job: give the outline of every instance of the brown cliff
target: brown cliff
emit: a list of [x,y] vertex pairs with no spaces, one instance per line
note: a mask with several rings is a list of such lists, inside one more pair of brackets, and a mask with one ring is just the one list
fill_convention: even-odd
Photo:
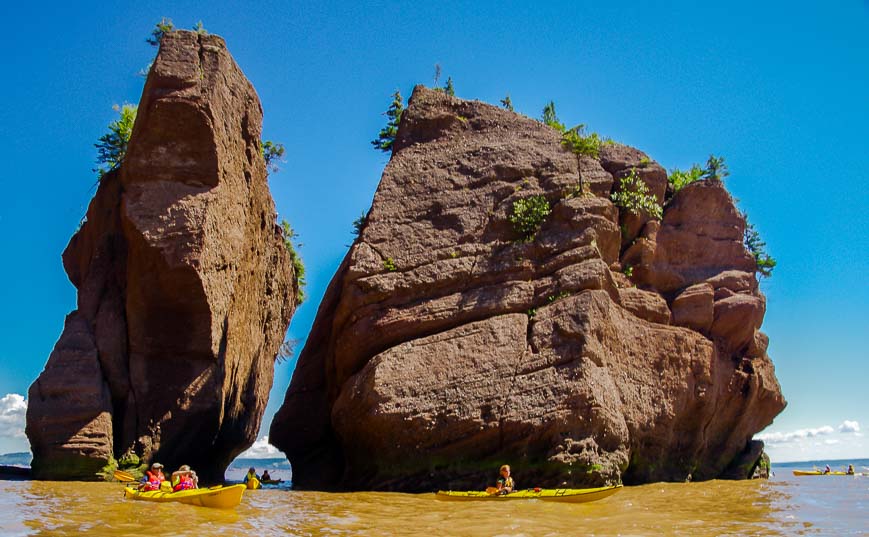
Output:
[[[313,488],[428,490],[436,487],[480,488],[497,476],[497,465],[510,462],[520,483],[539,486],[580,486],[621,479],[628,483],[716,478],[749,447],[749,440],[785,407],[759,328],[765,306],[754,275],[754,262],[742,246],[743,221],[720,182],[703,182],[684,188],[667,204],[661,221],[626,214],[608,199],[612,191],[633,168],[661,202],[667,193],[666,172],[639,150],[616,144],[603,145],[600,158],[577,158],[561,146],[559,133],[539,122],[483,103],[465,101],[417,86],[401,121],[394,152],[385,170],[363,229],[331,282],[281,408],[271,427],[270,440],[287,454],[294,469],[294,486]],[[553,209],[532,241],[522,241],[508,221],[514,201],[538,194],[546,197]],[[592,195],[576,195],[579,167]],[[633,280],[618,272],[631,263]]]
[[42,374],[30,388],[26,430],[33,450],[34,477],[46,479],[89,479],[107,461],[132,449],[147,460],[158,459],[168,467],[192,463],[205,481],[221,480],[226,465],[255,440],[272,382],[274,360],[295,307],[297,282],[278,227],[260,147],[262,113],[257,94],[230,56],[221,37],[180,31],[166,34],[145,85],[127,155],[120,169],[104,175],[81,228],[73,237],[63,255],[64,267],[78,291],[78,309],[72,312]]

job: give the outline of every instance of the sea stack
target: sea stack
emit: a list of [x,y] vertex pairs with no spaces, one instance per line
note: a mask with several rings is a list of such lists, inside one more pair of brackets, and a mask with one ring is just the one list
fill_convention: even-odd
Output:
[[132,450],[146,461],[158,460],[169,468],[191,463],[205,482],[221,480],[226,466],[255,440],[272,383],[274,361],[296,306],[298,284],[276,217],[261,149],[262,109],[254,89],[233,60],[222,37],[186,31],[165,33],[145,85],[127,154],[119,168],[103,175],[84,221],[63,254],[64,268],[78,291],[77,309],[68,315],[64,329],[44,370],[30,388],[26,431],[33,450],[33,476],[39,479],[90,479],[111,460]]
[[[557,129],[510,111],[417,86],[401,119],[393,150],[361,232],[331,282],[270,433],[271,442],[286,453],[293,466],[293,486],[316,489],[429,491],[438,488],[481,488],[496,478],[498,465],[509,462],[520,483],[544,487],[577,487],[621,481],[628,484],[744,475],[733,469],[749,455],[761,456],[751,436],[769,424],[785,405],[760,327],[766,305],[757,285],[755,260],[743,246],[744,220],[720,180],[698,181],[673,194],[664,169],[640,150],[616,143],[603,143],[598,159],[566,151]],[[631,214],[610,201],[632,171],[664,207],[662,218]],[[550,209],[535,233],[525,237],[510,220],[519,201],[542,195]]]

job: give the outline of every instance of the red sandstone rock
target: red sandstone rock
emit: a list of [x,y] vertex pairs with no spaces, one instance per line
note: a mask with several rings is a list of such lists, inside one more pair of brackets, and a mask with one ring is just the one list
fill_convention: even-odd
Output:
[[[83,225],[64,253],[64,266],[79,292],[77,312],[73,312],[44,372],[31,387],[26,430],[34,453],[34,476],[41,479],[93,478],[93,470],[132,448],[146,459],[158,459],[169,467],[193,462],[204,481],[220,480],[228,463],[255,440],[272,381],[274,359],[295,307],[296,280],[278,227],[260,149],[261,109],[256,93],[234,62],[220,37],[181,31],[165,34],[144,90],[127,155],[121,168],[103,177]],[[68,386],[82,372],[81,385]]]
[[665,324],[670,324],[671,313],[665,300],[659,294],[631,287],[620,289],[619,292],[621,305],[626,309],[638,317],[654,323]]
[[[686,287],[731,271],[754,271],[753,259],[742,248],[743,223],[724,188],[713,185],[686,187],[668,206],[663,223],[647,221],[638,239],[620,256],[619,210],[609,201],[613,174],[642,163],[654,169],[654,192],[663,199],[666,177],[638,151],[620,145],[602,152],[601,160],[582,159],[582,171],[596,196],[573,197],[579,170],[576,158],[561,147],[559,133],[539,122],[483,103],[465,101],[417,86],[401,121],[393,155],[386,168],[364,227],[329,286],[285,398],[270,430],[270,440],[287,454],[294,467],[294,487],[311,488],[430,490],[434,487],[477,488],[491,479],[492,468],[508,460],[522,480],[542,486],[577,486],[621,479],[630,482],[716,478],[744,451],[752,435],[766,426],[785,405],[766,354],[746,358],[733,345],[744,338],[730,317],[741,309],[725,302],[713,311],[712,284],[706,284],[712,338],[688,328],[670,326],[667,302]],[[553,210],[532,239],[524,242],[507,220],[514,200],[537,194],[545,196]],[[637,289],[625,288],[626,279],[610,271],[631,264]]]
[[714,317],[713,313],[714,289],[708,282],[690,286],[683,291],[673,300],[672,307],[674,324],[690,328],[705,334],[711,328]]

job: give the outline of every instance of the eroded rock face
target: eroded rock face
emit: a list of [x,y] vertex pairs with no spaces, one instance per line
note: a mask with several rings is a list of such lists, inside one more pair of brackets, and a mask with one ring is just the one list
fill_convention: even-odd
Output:
[[[743,222],[721,184],[694,184],[678,194],[665,210],[663,220],[631,219],[611,203],[608,196],[632,167],[662,201],[666,190],[666,173],[642,152],[625,146],[608,146],[599,159],[578,159],[560,146],[560,134],[539,122],[483,103],[463,101],[418,86],[403,116],[391,161],[387,165],[364,228],[330,284],[282,406],[271,427],[270,439],[293,463],[295,487],[412,490],[480,488],[496,477],[498,465],[510,462],[518,481],[541,486],[587,486],[621,478],[628,482],[717,478],[785,405],[758,328],[764,310],[749,307],[759,299],[752,260],[742,247]],[[522,241],[508,221],[514,201],[536,194],[545,196],[553,209],[532,241]],[[579,167],[592,195],[576,195]],[[677,299],[689,286],[703,283],[700,300],[690,294]],[[639,236],[622,241],[626,222]],[[733,321],[742,314],[752,315],[746,326]],[[631,263],[631,279],[616,271]]]
[[144,90],[127,155],[121,168],[104,176],[87,212],[87,219],[63,253],[64,267],[78,291],[78,309],[71,314],[44,371],[30,388],[26,430],[33,450],[34,477],[45,479],[87,479],[109,459],[133,449],[147,460],[159,460],[169,468],[192,463],[205,481],[219,480],[229,462],[255,440],[272,382],[274,360],[295,307],[297,282],[278,227],[260,148],[262,111],[255,91],[234,62],[221,37],[182,31],[165,34]]

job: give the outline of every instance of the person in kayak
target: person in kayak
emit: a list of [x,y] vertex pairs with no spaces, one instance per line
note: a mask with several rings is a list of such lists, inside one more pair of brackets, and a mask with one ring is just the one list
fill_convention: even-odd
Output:
[[254,467],[250,467],[248,472],[245,477],[244,482],[246,483],[252,479],[256,479],[259,481],[261,481],[260,477],[256,474],[256,471]]
[[512,477],[511,476],[511,470],[509,465],[502,465],[499,471],[500,477],[497,481],[497,494],[504,495],[514,491],[515,485]]
[[155,491],[160,490],[161,484],[165,481],[165,477],[162,471],[163,465],[158,462],[154,462],[143,478],[141,483],[138,488],[143,491]]
[[823,473],[824,474],[830,474],[831,472],[831,467],[828,465],[826,465],[824,470]]
[[269,470],[264,470],[261,481],[265,482],[269,481],[273,480],[272,479],[268,471]]
[[849,464],[848,468],[846,472],[846,475],[855,475],[855,470],[853,464]]
[[178,470],[172,473],[172,479],[173,491],[189,490],[198,488],[198,478],[188,465],[182,465]]

